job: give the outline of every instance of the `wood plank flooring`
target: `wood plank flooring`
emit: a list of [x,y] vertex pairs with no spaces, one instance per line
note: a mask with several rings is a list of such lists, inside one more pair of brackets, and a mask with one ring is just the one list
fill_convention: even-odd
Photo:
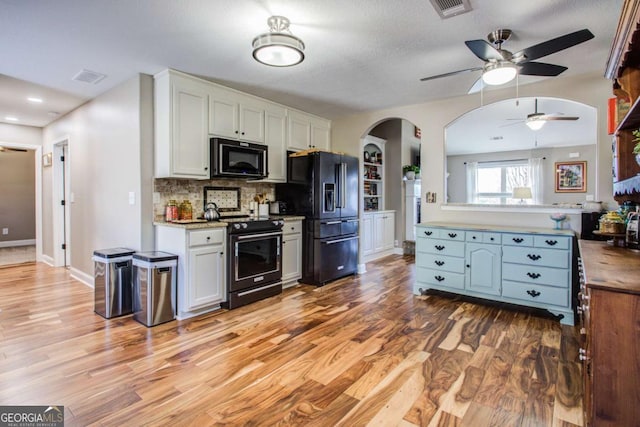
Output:
[[245,426],[284,425],[333,426],[582,426],[582,389],[576,329],[528,314],[479,305],[440,296],[415,297],[411,292],[415,268],[413,257],[392,256],[368,265],[367,274],[343,279],[320,288],[299,284],[279,296],[237,309],[147,328],[128,317],[106,320],[93,312],[93,290],[70,278],[68,271],[36,263],[0,268],[0,405],[65,405],[66,426],[212,425]]

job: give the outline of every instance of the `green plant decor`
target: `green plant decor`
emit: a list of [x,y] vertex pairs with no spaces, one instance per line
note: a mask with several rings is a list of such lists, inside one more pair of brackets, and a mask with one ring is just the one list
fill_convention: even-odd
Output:
[[635,142],[635,145],[633,150],[633,154],[637,154],[636,155],[640,154],[640,129],[632,131],[632,135],[634,136],[633,142]]
[[406,172],[412,171],[416,173],[414,174],[418,174],[420,173],[420,169],[419,166],[413,165],[404,165],[402,168],[404,174],[408,173]]

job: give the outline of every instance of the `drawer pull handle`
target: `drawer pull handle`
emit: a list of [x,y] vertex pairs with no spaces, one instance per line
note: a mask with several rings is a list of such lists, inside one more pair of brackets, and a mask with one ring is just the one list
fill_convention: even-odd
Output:
[[522,238],[512,238],[512,240],[516,243],[521,243],[525,240]]
[[546,243],[551,246],[553,246],[557,244],[559,242],[556,240],[545,240],[545,244]]
[[437,260],[435,261],[434,261],[436,265],[441,266],[442,266],[446,263],[443,261]]
[[494,241],[494,238],[492,237],[491,236],[490,241]]
[[540,294],[540,292],[533,290],[528,290],[527,293],[528,294],[532,297],[534,297],[534,298],[539,296]]
[[538,273],[534,273],[528,272],[527,275],[528,276],[533,279],[536,279],[540,277],[541,275]]
[[424,231],[424,233],[426,236],[430,236],[434,233],[431,231]]
[[448,233],[448,235],[450,238],[454,238],[457,237],[457,233]]
[[441,251],[445,249],[445,246],[441,245],[435,245],[435,249],[438,249],[436,250]]
[[443,282],[441,281],[445,280],[445,278],[441,276],[438,275],[438,276],[433,277],[439,282]]
[[534,254],[528,254],[527,257],[532,260],[535,261],[539,260],[541,257],[540,255]]
[[476,238],[476,236],[473,236],[472,239],[475,240]]

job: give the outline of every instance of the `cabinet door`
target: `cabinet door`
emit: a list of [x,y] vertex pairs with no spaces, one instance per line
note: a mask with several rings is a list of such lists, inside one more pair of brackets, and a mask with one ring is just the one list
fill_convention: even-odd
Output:
[[363,255],[366,256],[372,254],[374,251],[374,220],[373,215],[363,215],[361,233]]
[[210,99],[209,126],[209,132],[214,135],[224,137],[237,139],[239,135],[239,131],[238,114],[239,106],[237,98],[233,93],[216,88],[212,90]]
[[196,309],[224,301],[226,297],[224,252],[222,245],[210,245],[196,248],[190,249],[188,253],[189,272],[188,295],[188,310]]
[[384,218],[383,239],[383,249],[386,250],[394,248],[395,232],[395,212],[390,212],[383,214]]
[[296,150],[305,150],[311,147],[311,126],[309,117],[294,111],[288,111],[288,148]]
[[466,283],[466,288],[473,291],[493,295],[500,295],[501,291],[501,246],[469,243],[466,246],[466,260],[467,264]]
[[260,143],[265,143],[265,109],[257,102],[252,101],[251,99],[246,98],[240,100],[239,107],[239,132],[238,139]]
[[302,236],[299,232],[294,234],[284,234],[283,239],[282,268],[282,281],[286,282],[298,279],[302,276]]
[[330,122],[325,120],[317,119],[313,118],[310,124],[310,141],[311,147],[316,148],[327,150],[330,148]]
[[209,178],[209,142],[207,129],[208,95],[207,89],[197,82],[185,79],[175,78],[172,82],[172,101],[173,107],[171,149],[171,172],[172,176],[199,178]]
[[268,107],[265,112],[265,142],[268,146],[268,177],[266,181],[271,182],[286,182],[286,111],[282,108]]

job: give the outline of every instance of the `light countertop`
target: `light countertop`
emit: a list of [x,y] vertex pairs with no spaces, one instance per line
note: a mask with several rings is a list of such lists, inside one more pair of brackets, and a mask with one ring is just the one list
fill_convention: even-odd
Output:
[[575,236],[575,231],[568,229],[563,229],[559,230],[551,228],[532,227],[522,226],[513,226],[491,225],[461,223],[449,222],[425,222],[415,225],[418,227],[425,227],[448,228],[474,230],[478,231],[499,232],[530,233],[552,235],[560,235]]
[[[219,221],[209,221],[203,222],[199,220],[189,223],[178,223],[162,221],[154,221],[154,226],[164,226],[169,227],[182,228],[190,230],[197,229],[224,228],[228,226],[228,222],[224,221],[224,217]],[[275,215],[273,216],[269,216],[269,219],[281,219],[287,222],[305,220],[305,216],[285,215],[279,216]],[[234,223],[242,219],[233,218]]]

